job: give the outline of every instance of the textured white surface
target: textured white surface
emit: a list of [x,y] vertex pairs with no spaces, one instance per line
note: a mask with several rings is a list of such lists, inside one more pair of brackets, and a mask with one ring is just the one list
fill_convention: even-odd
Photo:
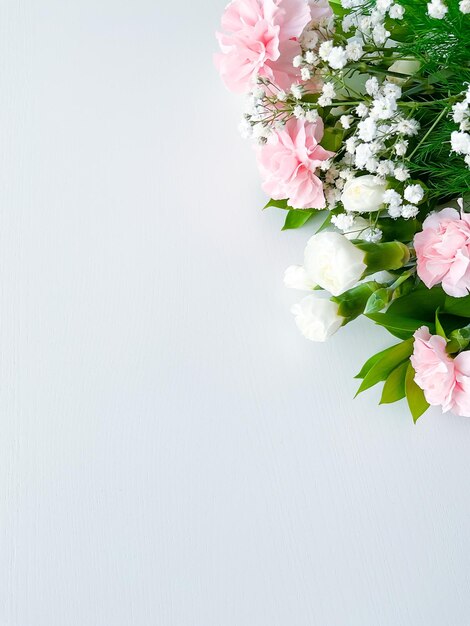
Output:
[[377,392],[352,400],[356,385],[352,377],[366,356],[390,342],[384,332],[359,323],[326,345],[316,346],[299,337],[288,309],[297,296],[282,287],[283,268],[300,259],[308,232],[280,233],[282,214],[258,211],[263,202],[251,148],[236,135],[240,102],[224,91],[212,66],[213,35],[223,6],[222,1],[105,0],[1,0],[0,19],[0,626],[466,626],[469,622],[470,509],[467,484],[470,465],[470,421],[432,413],[414,427],[403,406],[376,408]]

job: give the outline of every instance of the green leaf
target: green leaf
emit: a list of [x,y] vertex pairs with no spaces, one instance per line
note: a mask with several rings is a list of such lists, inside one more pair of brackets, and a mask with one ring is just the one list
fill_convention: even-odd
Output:
[[385,313],[378,313],[368,314],[367,317],[375,322],[379,325],[384,327],[393,335],[401,339],[407,339],[411,337],[417,329],[424,325],[429,327],[431,333],[434,331],[434,324],[431,325],[424,321],[406,317],[387,312]]
[[457,298],[446,296],[443,308],[443,312],[463,317],[470,318],[470,295],[462,298]]
[[436,310],[435,317],[435,321],[436,333],[440,336],[447,340],[447,337],[445,332],[440,321],[439,316],[440,309],[439,308]]
[[425,412],[430,406],[425,397],[423,391],[416,383],[414,379],[415,375],[415,371],[410,361],[407,369],[405,385],[407,402],[415,423]]
[[383,352],[381,357],[371,366],[358,390],[357,395],[379,383],[386,380],[394,369],[401,363],[409,358],[413,350],[413,346],[414,340],[411,338],[403,342],[394,346]]
[[403,242],[408,242],[412,241],[414,236],[420,229],[420,224],[416,219],[404,220],[397,220],[390,218],[383,218],[378,220],[378,226],[383,232],[382,241],[392,241],[397,240]]
[[355,377],[357,379],[364,379],[368,373],[377,362],[388,352],[394,348],[392,347],[384,350],[376,354],[369,358],[363,366],[361,370]]
[[425,320],[427,322],[434,324],[435,318],[435,312],[439,307],[443,308],[446,296],[441,287],[437,286],[429,290],[421,281],[414,290],[409,294],[394,300],[388,309],[387,313],[391,313],[405,317]]
[[321,146],[327,150],[331,151],[336,153],[341,147],[344,134],[344,132],[342,129],[334,128],[335,127],[325,130],[321,143]]
[[381,288],[374,292],[370,297],[366,305],[364,312],[367,315],[382,311],[386,307],[390,301],[392,293],[389,289],[385,288]]
[[304,210],[295,210],[291,209],[293,210],[289,210],[282,230],[295,229],[300,227],[304,225],[313,215],[314,211]]
[[327,214],[325,219],[321,225],[316,232],[318,233],[321,232],[330,226],[332,222],[332,218],[335,214],[335,212],[333,211],[327,211]]
[[385,382],[381,399],[380,404],[385,404],[394,403],[406,397],[406,388],[405,384],[409,361],[405,361],[398,366],[398,367],[394,369]]
[[270,199],[263,209],[264,210],[268,208],[276,208],[286,210],[290,210],[290,208],[288,205],[287,199],[282,200],[278,200]]

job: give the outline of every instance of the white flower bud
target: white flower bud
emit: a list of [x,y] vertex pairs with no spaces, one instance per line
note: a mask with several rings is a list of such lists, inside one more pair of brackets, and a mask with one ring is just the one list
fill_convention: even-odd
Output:
[[352,179],[346,183],[341,199],[345,209],[349,212],[354,212],[365,213],[378,211],[382,206],[384,202],[384,194],[386,190],[386,185],[378,177],[371,175],[365,175]]
[[305,251],[304,266],[307,273],[315,283],[335,296],[342,294],[347,290],[355,286],[362,277],[367,267],[364,261],[366,254],[341,234],[335,232],[323,231],[313,236],[309,241]]
[[291,310],[294,315],[297,326],[301,332],[307,339],[317,342],[324,342],[331,336],[338,331],[344,322],[344,318],[338,314],[338,304],[334,303],[329,300],[310,295],[305,298],[299,303],[293,306]]

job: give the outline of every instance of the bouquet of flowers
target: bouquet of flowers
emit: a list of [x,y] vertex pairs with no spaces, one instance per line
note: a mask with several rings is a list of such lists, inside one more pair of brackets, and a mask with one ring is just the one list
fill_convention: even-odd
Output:
[[271,198],[266,206],[286,211],[285,229],[316,226],[306,246],[303,264],[287,268],[284,281],[288,287],[311,292],[292,308],[299,330],[311,341],[323,341],[362,314],[386,329],[399,341],[369,359],[357,376],[361,381],[358,393],[383,382],[382,403],[391,403],[406,398],[415,422],[431,405],[470,417],[470,216],[465,205],[470,189],[470,0],[244,0],[232,0],[223,14],[216,65],[227,88],[247,95],[246,109],[240,128],[243,136],[253,138],[264,190]]

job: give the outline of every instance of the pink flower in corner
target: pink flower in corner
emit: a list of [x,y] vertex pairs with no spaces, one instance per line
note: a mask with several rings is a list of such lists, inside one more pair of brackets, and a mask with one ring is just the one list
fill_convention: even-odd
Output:
[[293,67],[293,58],[302,52],[297,40],[305,27],[311,20],[311,13],[307,0],[233,0],[227,7],[222,18],[222,28],[225,32],[216,34],[222,51],[214,57],[216,64],[227,87],[236,92],[248,91],[254,79],[258,75],[268,78],[280,88],[287,89],[299,79],[299,70]]
[[445,292],[451,296],[458,297],[465,297],[470,291],[470,214],[460,213],[456,210],[451,208],[446,208],[439,212],[432,214],[423,222],[423,231],[415,235],[414,244],[417,256],[417,267],[418,275],[429,289],[440,282]]
[[470,417],[470,351],[460,353],[454,360],[446,352],[446,340],[442,337],[435,335],[431,335],[428,328],[424,326],[415,332],[414,353],[411,357],[411,362],[415,372],[415,382],[424,392],[427,402],[434,406],[441,406],[444,412],[451,411],[458,415]]
[[326,150],[319,145],[324,131],[323,121],[319,118],[316,122],[312,123],[291,118],[283,129],[271,134],[266,143],[257,147],[259,168],[264,179],[263,190],[274,199],[288,199],[288,203],[295,208],[311,208],[320,209],[325,208],[326,204],[322,183],[316,174],[316,170],[322,162],[334,156],[334,153]]

